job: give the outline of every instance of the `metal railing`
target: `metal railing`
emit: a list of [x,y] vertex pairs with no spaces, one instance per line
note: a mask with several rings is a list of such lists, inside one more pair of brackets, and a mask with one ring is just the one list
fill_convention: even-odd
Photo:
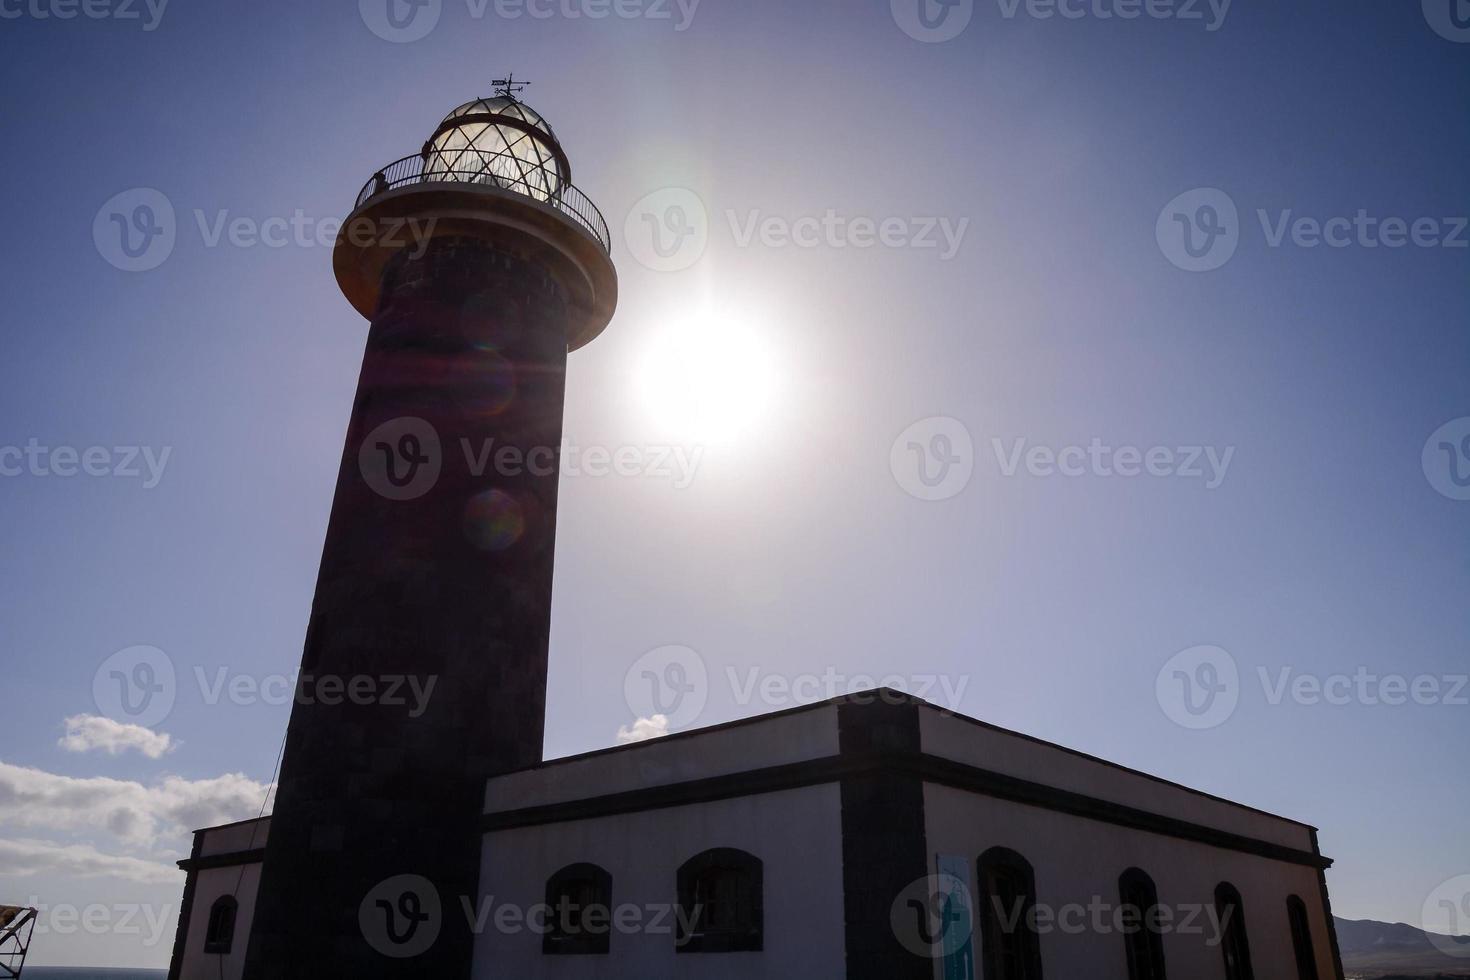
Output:
[[[519,175],[527,166],[527,161],[508,154],[469,149],[423,153],[400,159],[383,168],[369,180],[357,197],[356,207],[360,207],[377,194],[408,185],[439,183],[479,183],[518,193],[555,209],[571,218],[597,241],[605,252],[610,252],[611,239],[606,222],[599,210],[587,196],[573,185],[556,180],[554,192],[535,186]],[[545,172],[547,178],[555,175]]]

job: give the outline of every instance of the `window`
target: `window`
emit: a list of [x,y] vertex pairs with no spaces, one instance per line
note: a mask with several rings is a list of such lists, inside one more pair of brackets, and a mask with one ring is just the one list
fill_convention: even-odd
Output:
[[1298,976],[1299,980],[1320,980],[1314,949],[1306,904],[1300,897],[1293,895],[1288,898],[1287,908]]
[[1157,890],[1152,878],[1141,869],[1131,868],[1119,878],[1120,907],[1130,980],[1165,980],[1166,976]]
[[679,913],[677,925],[677,948],[679,952],[722,952],[759,951],[763,949],[763,866],[761,860],[743,851],[724,848],[706,851],[689,860],[678,870],[677,885]]
[[1243,906],[1239,892],[1230,883],[1221,883],[1215,890],[1215,906],[1222,935],[1221,943],[1224,960],[1226,980],[1254,980]]
[[1033,916],[1036,897],[1033,868],[1020,854],[1004,848],[994,848],[982,855],[978,860],[979,904],[985,980],[1041,980],[1042,974],[1039,940]]
[[212,904],[206,929],[204,951],[208,954],[228,954],[232,947],[238,903],[233,896],[226,895],[219,898]]
[[575,955],[605,954],[609,952],[611,924],[611,874],[594,864],[578,863],[564,868],[552,875],[546,886],[547,930],[543,935],[543,953]]

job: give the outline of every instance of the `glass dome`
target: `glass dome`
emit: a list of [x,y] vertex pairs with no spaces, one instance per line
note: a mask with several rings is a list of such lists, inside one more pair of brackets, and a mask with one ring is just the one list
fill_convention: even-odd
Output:
[[465,103],[448,114],[424,148],[423,177],[438,181],[489,183],[547,202],[557,198],[570,180],[569,165],[549,124],[540,114],[513,97],[504,95]]

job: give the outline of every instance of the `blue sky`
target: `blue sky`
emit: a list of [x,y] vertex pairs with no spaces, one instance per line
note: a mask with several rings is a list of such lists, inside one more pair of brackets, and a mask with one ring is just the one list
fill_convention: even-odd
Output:
[[[570,358],[566,434],[577,447],[683,449],[699,462],[691,483],[658,474],[563,478],[546,748],[551,756],[609,744],[642,712],[624,681],[650,650],[688,648],[706,677],[697,726],[752,714],[890,674],[960,711],[1320,826],[1336,912],[1411,923],[1440,882],[1468,872],[1465,695],[1470,512],[1437,445],[1470,434],[1467,310],[1470,46],[1415,1],[1197,4],[1201,16],[1103,17],[1119,0],[1068,6],[1076,18],[990,0],[950,11],[948,40],[925,40],[904,0],[635,2],[602,19],[587,0],[515,5],[446,0],[423,38],[387,40],[373,1],[228,5],[186,0],[59,20],[48,0],[0,2],[10,233],[0,245],[8,283],[0,349],[0,447],[104,447],[91,476],[38,475],[28,464],[0,478],[6,688],[0,770],[0,900],[108,908],[112,927],[38,938],[34,963],[165,964],[190,828],[253,813],[270,778],[289,706],[247,691],[296,667],[366,326],[339,294],[315,230],[341,216],[378,166],[416,151],[442,115],[514,69],[569,151],[576,180],[608,217],[623,299],[606,334]],[[92,682],[109,656],[142,644],[162,651],[176,678],[173,705],[145,739],[78,716],[106,717]],[[106,236],[114,211],[130,221],[138,187],[158,191],[173,210],[173,249],[154,269],[131,272]],[[1092,444],[1170,451],[1169,476],[1049,472],[1044,456]],[[1207,727],[1172,698],[1176,667],[1198,680],[1202,645],[1225,650],[1239,677]],[[1212,271],[1185,271],[1177,214],[1199,225],[1222,196],[1237,212]],[[1422,243],[1390,248],[1358,229],[1319,247],[1296,219],[1356,218],[1422,223]],[[1310,684],[1363,673],[1434,681],[1432,703],[1383,704],[1381,681],[1355,682],[1344,704],[1313,703]],[[939,433],[962,466],[928,501],[902,462]],[[670,219],[676,201],[706,246],[661,260],[638,231]],[[131,904],[156,912],[161,941],[116,926]],[[1217,480],[1177,471],[1207,448],[1229,461]],[[250,230],[294,224],[281,248],[251,242]],[[863,247],[862,222],[890,223],[889,243]],[[1309,687],[1274,698],[1283,670]],[[222,676],[247,693],[210,695]]]

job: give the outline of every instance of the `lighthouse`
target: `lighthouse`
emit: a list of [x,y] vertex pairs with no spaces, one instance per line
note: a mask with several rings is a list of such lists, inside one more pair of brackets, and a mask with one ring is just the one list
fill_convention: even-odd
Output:
[[[507,79],[493,97],[461,105],[432,130],[418,152],[371,175],[338,239],[333,264],[344,295],[371,323],[339,474],[272,816],[196,830],[186,872],[169,980],[428,978],[696,977],[840,980],[1032,980],[1043,977],[1253,977],[1344,977],[1316,828],[991,724],[896,689],[856,690],[822,701],[551,760],[541,758],[565,359],[608,325],[618,292],[605,223],[574,185],[560,140]],[[1114,910],[1101,924],[1057,930],[1057,910],[1094,908]],[[1168,928],[1178,910],[1194,909],[1218,930]]]
[[416,152],[384,167],[367,181],[334,246],[334,275],[349,304],[370,322],[311,611],[246,958],[246,977],[462,977],[470,972],[472,923],[460,909],[477,894],[481,814],[487,778],[541,762],[566,357],[602,332],[616,305],[617,283],[607,226],[596,206],[573,185],[569,158],[548,121],[519,98],[521,86],[506,78],[492,96],[465,103],[446,115]]

